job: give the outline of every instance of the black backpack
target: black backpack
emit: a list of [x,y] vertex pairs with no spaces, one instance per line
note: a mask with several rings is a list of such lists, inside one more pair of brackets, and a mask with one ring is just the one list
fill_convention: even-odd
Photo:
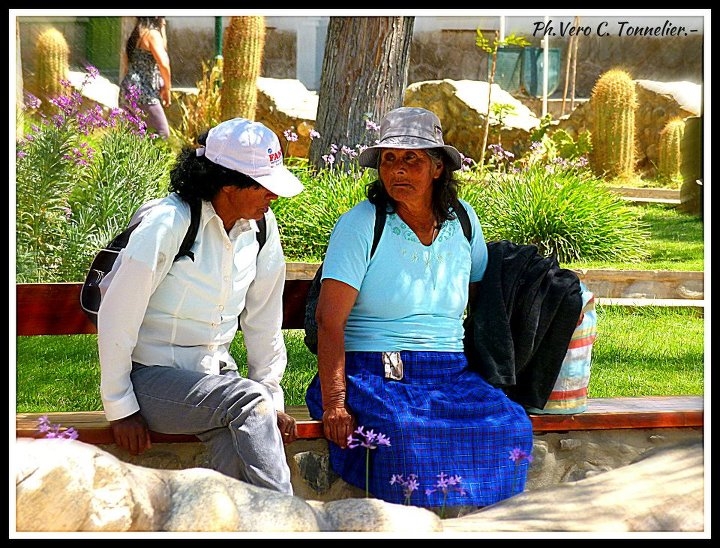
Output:
[[[304,322],[304,341],[309,350],[314,354],[317,354],[317,338],[318,328],[315,316],[319,294],[320,292],[323,263],[321,263],[318,268],[313,278],[307,294]],[[385,208],[376,207],[376,211],[374,227],[374,232],[370,255],[372,258],[384,228],[387,212]],[[472,236],[472,230],[469,217],[466,209],[459,201],[454,209],[456,212],[466,238],[470,241]]]
[[[124,230],[102,249],[98,252],[92,262],[80,292],[80,305],[92,323],[97,327],[97,315],[101,300],[100,283],[111,270],[121,250],[125,248],[132,233],[141,222],[136,222]],[[191,214],[190,224],[181,244],[179,250],[174,258],[174,262],[186,255],[194,262],[194,254],[191,250],[198,232],[201,214],[201,200],[194,200],[189,202]],[[257,222],[259,229],[256,235],[261,250],[266,240],[266,220],[264,216]]]

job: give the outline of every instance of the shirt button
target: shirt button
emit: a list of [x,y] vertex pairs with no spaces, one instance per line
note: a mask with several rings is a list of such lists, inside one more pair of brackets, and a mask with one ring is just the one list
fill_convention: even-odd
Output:
[[226,242],[225,245],[225,249],[230,249],[231,245],[230,243]]
[[223,279],[223,281],[228,282],[230,279],[230,277],[228,276],[224,276]]
[[224,310],[224,306],[223,305],[219,305],[218,307],[219,311],[223,311]]
[[217,346],[215,345],[210,345],[209,348],[209,350],[214,352],[217,348]]

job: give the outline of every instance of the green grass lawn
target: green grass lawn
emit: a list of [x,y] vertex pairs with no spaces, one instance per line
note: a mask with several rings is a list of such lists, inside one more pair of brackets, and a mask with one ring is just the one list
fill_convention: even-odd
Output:
[[[702,312],[684,308],[631,308],[598,305],[598,337],[593,348],[592,370],[588,393],[592,397],[663,395],[702,395],[704,391],[704,342],[705,324]],[[16,400],[18,412],[102,410],[99,394],[100,377],[95,336],[91,335],[16,337]],[[643,264],[612,263],[608,264],[576,263],[562,266],[569,268],[596,268],[702,271],[704,267],[704,226],[702,221],[665,206],[638,206],[639,215],[652,226],[649,244],[651,259]],[[305,390],[316,370],[316,358],[305,348],[302,331],[286,331],[289,365],[283,380],[287,405],[303,405]],[[232,350],[239,363],[245,363],[241,332],[235,340]]]
[[[596,397],[662,395],[702,395],[704,391],[704,321],[701,313],[692,309],[654,307],[637,309],[597,305],[598,335],[593,351],[589,396]],[[102,410],[99,392],[100,373],[97,356],[96,337],[92,335],[17,337],[17,412]],[[304,405],[305,391],[317,368],[316,357],[304,346],[302,330],[285,331],[289,365],[282,383],[286,391],[286,405]],[[241,332],[233,343],[232,351],[244,371],[245,363]]]

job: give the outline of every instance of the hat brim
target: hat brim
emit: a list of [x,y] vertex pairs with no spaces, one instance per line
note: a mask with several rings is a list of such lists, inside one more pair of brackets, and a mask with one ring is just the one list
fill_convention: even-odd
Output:
[[298,178],[294,175],[284,166],[280,165],[273,168],[271,174],[253,177],[254,180],[271,192],[281,197],[289,198],[295,196],[304,190],[304,186]]
[[461,155],[457,149],[450,145],[446,145],[428,144],[428,141],[413,138],[401,137],[391,137],[386,139],[381,143],[367,148],[358,155],[358,161],[361,166],[371,168],[377,168],[380,151],[387,148],[406,149],[433,149],[442,148],[446,156],[446,166],[451,172],[460,169],[462,162]]

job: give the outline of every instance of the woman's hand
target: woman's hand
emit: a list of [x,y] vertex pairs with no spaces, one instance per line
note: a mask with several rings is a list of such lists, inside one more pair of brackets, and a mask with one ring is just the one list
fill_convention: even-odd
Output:
[[296,422],[295,418],[281,411],[277,411],[277,422],[284,444],[290,443],[296,440],[298,435]]
[[346,448],[348,444],[348,439],[356,429],[356,421],[354,416],[344,407],[330,407],[324,410],[322,421],[323,421],[324,436],[342,448]]
[[171,104],[171,98],[170,87],[167,85],[163,85],[160,90],[160,96],[163,107],[168,108]]
[[110,421],[115,443],[126,450],[132,455],[140,455],[151,447],[150,433],[145,420],[139,411],[122,419]]

